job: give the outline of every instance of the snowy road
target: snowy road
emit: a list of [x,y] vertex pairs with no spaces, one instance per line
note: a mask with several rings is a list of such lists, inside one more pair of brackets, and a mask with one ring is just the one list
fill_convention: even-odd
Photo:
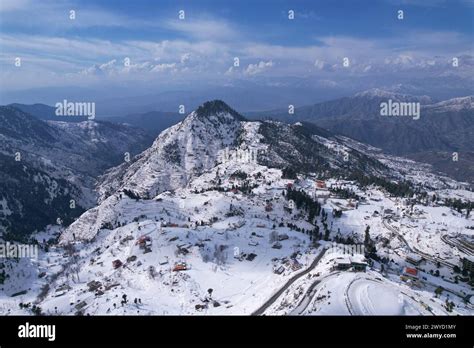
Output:
[[317,292],[317,288],[316,288],[321,282],[322,281],[329,277],[331,277],[335,275],[341,273],[339,272],[334,272],[313,282],[306,292],[303,298],[300,302],[297,307],[292,310],[288,315],[302,315],[306,309],[313,299]]
[[322,250],[312,263],[307,269],[295,275],[286,282],[282,288],[281,288],[265,302],[262,306],[252,313],[252,315],[263,315],[264,313],[288,288],[290,286],[297,280],[312,271],[317,265],[326,252],[327,250],[324,246]]
[[447,235],[442,235],[441,238],[442,241],[451,246],[456,248],[460,251],[468,255],[473,256],[474,252],[471,248],[455,238],[451,237]]
[[383,220],[383,225],[392,232],[397,235],[398,238],[405,244],[409,251],[417,254],[430,261],[434,263],[439,263],[449,268],[453,268],[455,265],[444,260],[425,253],[414,247],[411,247],[406,240],[399,232],[396,228],[388,224],[386,220]]

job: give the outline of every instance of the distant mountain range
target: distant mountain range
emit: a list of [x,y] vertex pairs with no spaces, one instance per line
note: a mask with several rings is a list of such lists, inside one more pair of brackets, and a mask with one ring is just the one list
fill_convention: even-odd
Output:
[[[177,112],[171,112],[151,111],[144,113],[132,114],[124,116],[97,117],[97,120],[125,125],[145,130],[148,134],[154,138],[159,135],[160,132],[182,120],[185,117]],[[10,107],[16,108],[41,120],[48,121],[57,121],[77,123],[79,122],[88,121],[88,118],[84,116],[77,116],[71,117],[65,116],[57,116],[55,107],[43,104],[30,104],[32,105],[15,103],[13,104],[9,104]]]
[[57,116],[55,112],[57,108],[47,105],[38,103],[29,105],[25,104],[14,103],[7,105],[11,107],[16,108],[28,114],[32,115],[41,120],[61,121],[66,122],[79,122],[86,121],[89,119],[85,116],[63,117]]
[[[434,103],[426,96],[414,96],[395,93],[377,89],[373,89],[353,96],[303,107],[295,108],[294,114],[288,114],[289,109],[247,114],[254,119],[273,119],[292,123],[300,121],[311,122],[331,131],[383,149],[387,153],[404,156],[432,164],[435,169],[442,171],[459,180],[474,182],[474,144],[472,140],[474,136],[474,97],[470,96]],[[389,100],[400,102],[417,102],[421,104],[420,118],[416,120],[410,117],[385,117],[380,115],[380,104]],[[454,151],[459,154],[457,162],[452,160]]]
[[[321,129],[326,129],[335,134],[340,134],[382,149],[386,153],[403,156],[433,165],[434,169],[447,174],[456,179],[474,183],[474,146],[472,140],[474,133],[473,96],[451,99],[435,103],[430,96],[417,96],[399,92],[407,89],[407,87],[390,89],[376,88],[358,93],[353,96],[328,101],[308,106],[296,107],[293,114],[289,114],[287,109],[278,109],[273,111],[244,113],[250,119],[268,119],[277,120],[292,124],[296,122],[314,123]],[[105,120],[145,130],[154,139],[164,130],[181,121],[184,117],[177,112],[151,111],[144,113],[137,113],[124,116],[116,116],[105,118]],[[417,102],[421,103],[420,120],[404,117],[380,117],[380,104],[389,100],[400,102]],[[43,120],[58,120],[53,107],[42,104],[29,105],[15,104],[14,106]],[[76,117],[64,117],[65,121],[77,122]],[[453,161],[454,152],[458,153],[457,161]]]

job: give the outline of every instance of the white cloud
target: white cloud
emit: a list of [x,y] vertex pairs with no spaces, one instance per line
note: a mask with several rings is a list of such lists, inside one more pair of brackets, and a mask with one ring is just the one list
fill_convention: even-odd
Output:
[[[429,69],[448,69],[452,57],[473,54],[468,37],[455,32],[440,32],[414,31],[397,38],[372,40],[341,36],[315,37],[321,45],[286,46],[243,40],[232,26],[223,22],[195,21],[194,28],[200,33],[189,34],[193,39],[181,39],[154,41],[150,40],[107,40],[91,38],[70,38],[50,36],[15,34],[0,34],[0,69],[9,71],[4,80],[9,87],[29,86],[34,83],[40,86],[47,86],[54,82],[60,84],[61,76],[80,75],[84,80],[89,77],[107,84],[107,79],[132,79],[141,80],[152,77],[154,73],[172,73],[174,77],[186,71],[185,78],[216,78],[223,76],[240,78],[257,76],[271,69],[272,76],[316,76],[322,79],[334,80],[339,76],[350,74],[379,74],[416,69],[418,74]],[[29,71],[33,77],[18,78],[12,62],[18,55],[26,63],[22,69],[22,76]],[[205,32],[229,27],[231,30],[212,37],[205,37]],[[342,68],[342,57],[349,57],[351,64],[349,68]],[[240,57],[241,68],[232,67],[234,57]],[[454,73],[463,72],[468,63],[463,62]],[[128,56],[131,62],[130,66],[124,66],[123,61]],[[228,35],[235,36],[234,40],[220,40]],[[180,32],[187,33],[191,27],[181,28]],[[50,78],[55,73],[55,79]]]
[[165,63],[161,64],[158,64],[154,66],[151,70],[152,72],[156,72],[173,71],[177,71],[177,64],[175,63]]
[[254,75],[259,74],[267,70],[273,66],[273,62],[271,61],[266,61],[268,62],[262,61],[261,61],[257,64],[249,64],[245,70],[245,74],[248,75]]
[[183,64],[187,63],[190,59],[191,58],[191,54],[189,53],[184,53],[186,54],[182,54],[181,57],[180,62]]
[[97,65],[99,64],[94,64],[93,66],[83,70],[79,72],[80,74],[85,75],[96,75],[107,74],[111,74],[117,71],[117,67],[116,65],[117,61],[118,60],[114,59],[103,64]]

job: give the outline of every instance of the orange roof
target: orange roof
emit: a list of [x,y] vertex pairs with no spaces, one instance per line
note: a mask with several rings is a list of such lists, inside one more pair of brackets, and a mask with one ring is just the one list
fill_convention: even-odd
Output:
[[412,275],[416,276],[418,272],[418,270],[413,268],[407,267],[406,266],[405,271],[406,273]]

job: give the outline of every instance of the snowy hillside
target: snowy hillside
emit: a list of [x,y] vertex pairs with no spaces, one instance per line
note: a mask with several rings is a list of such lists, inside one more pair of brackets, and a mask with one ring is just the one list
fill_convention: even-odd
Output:
[[[239,162],[251,159],[252,164],[261,164],[267,167],[283,169],[297,166],[301,172],[307,173],[321,171],[335,175],[339,173],[358,173],[364,171],[370,174],[393,174],[381,162],[354,149],[346,147],[336,137],[331,140],[316,135],[320,130],[312,126],[289,125],[277,122],[249,122],[222,101],[206,102],[195,111],[189,114],[183,121],[161,133],[151,147],[130,161],[110,170],[102,179],[98,187],[100,205],[84,214],[68,228],[62,238],[70,241],[74,233],[76,238],[90,240],[104,224],[113,223],[118,213],[115,207],[119,195],[139,199],[151,199],[162,192],[171,191],[188,186],[192,180],[213,169],[223,167],[226,172],[232,160]],[[230,158],[229,154],[235,154],[234,158]],[[243,158],[238,158],[237,154],[242,154]]]
[[[148,144],[148,139],[144,132],[133,128],[106,123],[90,121],[71,123],[52,121],[44,122],[11,106],[0,107],[0,160],[2,164],[0,171],[2,178],[0,185],[2,198],[5,204],[2,209],[11,211],[8,217],[0,216],[0,232],[8,233],[10,238],[21,238],[30,235],[33,231],[60,220],[69,224],[71,219],[85,209],[93,206],[97,200],[94,188],[96,177],[106,169],[120,162],[128,151],[132,156],[143,149]],[[36,196],[35,200],[30,199],[32,194]]]
[[[311,124],[287,124],[271,121],[248,121],[220,100],[204,104],[178,124],[162,132],[149,149],[106,173],[97,188],[101,197],[99,204],[84,213],[66,228],[51,226],[41,233],[48,238],[57,236],[60,243],[48,246],[40,241],[40,257],[29,264],[8,264],[5,268],[8,275],[0,289],[0,314],[29,314],[34,303],[45,314],[139,314],[368,315],[427,315],[472,314],[471,286],[472,276],[463,265],[473,255],[474,221],[471,213],[473,196],[469,186],[431,172],[431,167],[402,158],[383,154],[381,150],[345,137],[333,135]],[[85,125],[83,131],[100,139],[100,135]]]

